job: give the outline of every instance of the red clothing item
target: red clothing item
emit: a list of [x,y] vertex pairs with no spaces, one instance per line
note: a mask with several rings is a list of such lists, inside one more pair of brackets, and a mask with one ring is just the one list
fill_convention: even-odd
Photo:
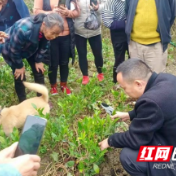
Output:
[[39,32],[38,40],[39,40],[40,42],[41,38],[43,38],[43,36],[42,32]]

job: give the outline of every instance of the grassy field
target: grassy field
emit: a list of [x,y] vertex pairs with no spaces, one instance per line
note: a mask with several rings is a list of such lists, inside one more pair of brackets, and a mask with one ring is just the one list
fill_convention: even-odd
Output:
[[[109,38],[103,38],[103,44],[104,66],[103,71],[105,75],[105,80],[101,83],[96,79],[97,72],[94,63],[94,59],[90,49],[88,51],[90,83],[86,86],[82,86],[81,83],[82,78],[77,59],[74,65],[70,65],[70,72],[68,82],[69,86],[73,92],[71,96],[67,96],[60,91],[59,95],[50,97],[50,100],[54,106],[50,114],[51,115],[43,116],[42,112],[39,110],[40,115],[48,119],[47,129],[46,130],[39,153],[42,158],[42,169],[39,175],[49,173],[49,170],[44,172],[44,168],[48,165],[50,165],[48,169],[54,168],[58,167],[57,172],[58,175],[73,175],[77,174],[90,175],[94,175],[99,173],[99,165],[104,161],[104,155],[107,151],[100,151],[98,143],[116,130],[117,127],[122,126],[123,129],[123,124],[112,121],[108,115],[103,110],[100,106],[101,102],[105,102],[110,104],[118,110],[129,110],[129,105],[125,104],[126,96],[122,90],[116,91],[116,87],[112,82],[113,53]],[[10,67],[4,63],[3,58],[1,58],[0,63],[1,67],[0,72],[0,94],[1,106],[10,106],[18,103],[14,88],[13,78]],[[7,139],[1,128],[0,133],[0,149],[4,148],[19,139],[19,133],[17,129],[15,129],[12,135]],[[27,80],[33,82],[32,74],[27,62],[24,61],[26,69]],[[29,98],[35,96],[35,93],[27,91],[27,97]],[[47,87],[50,88],[48,81],[47,72],[45,78]],[[55,175],[56,170],[52,169],[50,175]],[[58,76],[58,83],[59,81],[59,74]]]
[[[68,81],[68,85],[72,91],[72,95],[68,96],[60,91],[57,96],[50,96],[50,101],[52,102],[53,106],[51,113],[44,116],[40,109],[39,112],[40,116],[48,119],[47,128],[38,154],[42,157],[42,166],[39,175],[46,176],[75,176],[81,175],[88,176],[99,175],[102,169],[101,163],[106,162],[104,155],[112,152],[112,148],[101,152],[97,143],[99,142],[113,133],[118,130],[126,130],[126,127],[120,122],[111,120],[110,118],[101,107],[100,104],[104,102],[113,106],[117,111],[127,111],[132,109],[131,102],[127,97],[122,90],[112,83],[112,70],[114,59],[113,50],[109,36],[109,32],[107,29],[103,28],[102,36],[104,64],[103,72],[105,75],[105,80],[101,83],[96,79],[97,72],[94,63],[94,59],[89,46],[88,48],[89,72],[90,78],[90,83],[85,86],[81,85],[82,78],[78,63],[78,57],[76,54],[76,61],[73,67],[70,63],[70,71]],[[0,57],[0,104],[7,107],[18,103],[14,88],[13,78],[11,70],[9,66],[5,64],[4,59]],[[8,139],[0,127],[0,149],[5,148],[15,141],[19,141],[19,132],[16,128]],[[175,46],[169,46],[169,63],[175,62]],[[30,67],[24,59],[26,69],[27,81],[33,82],[33,78]],[[32,10],[32,0],[25,0],[30,10]],[[29,98],[35,96],[36,94],[27,90],[27,97]],[[48,80],[47,71],[45,74],[46,87],[50,88]],[[175,38],[174,28],[172,29],[173,39]],[[60,76],[58,73],[58,84],[60,80]],[[100,175],[105,176],[105,173]]]

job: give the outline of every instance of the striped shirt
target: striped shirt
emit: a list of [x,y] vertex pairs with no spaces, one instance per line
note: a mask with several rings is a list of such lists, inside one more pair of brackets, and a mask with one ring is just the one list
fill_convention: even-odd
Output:
[[106,27],[110,28],[113,21],[116,20],[121,21],[119,20],[124,20],[126,19],[125,12],[125,0],[110,0],[106,1],[104,8],[102,12],[102,18],[103,22]]

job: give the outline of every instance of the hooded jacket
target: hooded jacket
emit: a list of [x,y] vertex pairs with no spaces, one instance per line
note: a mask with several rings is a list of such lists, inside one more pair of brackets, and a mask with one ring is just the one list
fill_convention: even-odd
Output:
[[[9,37],[5,41],[5,43],[1,44],[0,43],[0,47],[3,57],[9,66],[15,69],[19,69],[23,67],[23,64],[22,59],[30,59],[31,56],[35,57],[35,62],[38,63],[43,62],[46,57],[48,56],[48,52],[49,44],[45,37],[43,35],[43,37],[39,42],[39,34],[42,21],[37,21],[37,18],[33,17],[28,17],[20,20],[16,22],[13,26],[9,28],[5,31],[8,35]],[[40,14],[41,20],[45,16],[44,14]]]

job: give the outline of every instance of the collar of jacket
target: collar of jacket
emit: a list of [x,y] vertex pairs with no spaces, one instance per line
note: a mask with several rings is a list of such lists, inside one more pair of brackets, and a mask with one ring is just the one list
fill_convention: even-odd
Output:
[[151,88],[152,85],[156,78],[157,78],[158,74],[155,72],[153,72],[151,76],[152,77],[150,77],[145,89],[144,93]]
[[30,38],[29,38],[32,43],[38,44],[39,42],[38,37],[39,39],[40,26],[41,28],[42,23],[33,23],[33,28]]

